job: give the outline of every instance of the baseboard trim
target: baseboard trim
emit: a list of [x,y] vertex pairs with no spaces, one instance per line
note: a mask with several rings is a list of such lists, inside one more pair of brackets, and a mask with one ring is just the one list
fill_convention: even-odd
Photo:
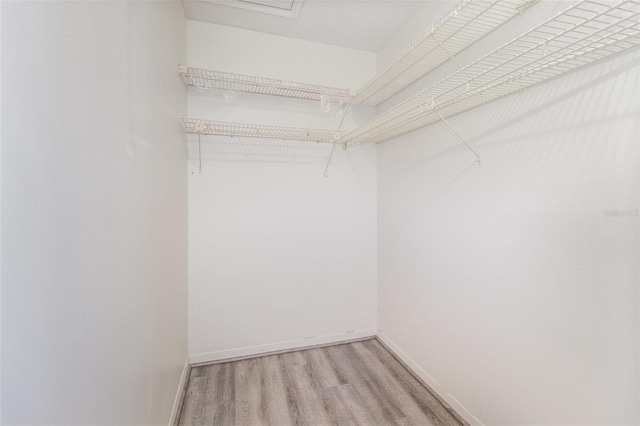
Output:
[[424,385],[446,407],[464,424],[472,426],[484,426],[480,420],[472,414],[452,395],[411,358],[394,342],[390,338],[380,331],[378,331],[376,339]]
[[376,329],[366,329],[362,330],[302,339],[242,348],[190,355],[191,367],[234,361],[290,352],[299,350],[310,349],[338,344],[347,343],[371,339],[376,337]]
[[188,357],[184,365],[181,376],[179,384],[173,406],[171,414],[169,426],[177,426],[179,422],[182,409],[182,405],[184,401],[184,397],[187,389],[190,375],[191,366]]

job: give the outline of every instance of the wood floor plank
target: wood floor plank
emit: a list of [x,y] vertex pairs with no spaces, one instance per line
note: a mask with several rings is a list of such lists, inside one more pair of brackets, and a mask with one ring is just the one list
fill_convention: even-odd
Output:
[[336,425],[354,426],[359,424],[349,405],[345,403],[339,389],[341,385],[334,371],[324,356],[322,350],[310,350],[301,352],[306,361],[306,368],[310,382],[321,399],[322,404],[328,418],[329,424]]
[[397,380],[389,370],[387,365],[368,348],[366,344],[354,345],[348,346],[353,352],[355,357],[359,357],[362,361],[368,373],[378,379],[378,385],[386,390],[387,397],[392,399],[392,403],[398,406],[405,414],[411,425],[440,426],[439,420],[433,412],[429,411],[423,411],[415,400]]
[[316,386],[323,388],[322,398],[329,416],[332,424],[343,425],[370,425],[375,423],[368,411],[360,402],[356,393],[345,377],[340,375],[334,368],[328,358],[325,349],[303,351],[302,353],[308,360],[308,368],[314,371],[313,375],[317,378],[316,382]]
[[358,396],[358,400],[366,406],[373,418],[374,424],[388,424],[401,425],[406,424],[403,414],[396,408],[392,406],[386,398],[382,395],[381,390],[374,385],[372,378],[367,376],[360,365],[356,363],[349,357],[349,353],[344,350],[347,345],[338,345],[327,348],[327,354],[333,363],[334,369],[352,385],[354,391]]
[[262,376],[257,358],[237,362],[236,367],[235,381],[236,395],[236,402],[235,406],[236,412],[236,424],[240,426],[259,426],[264,425],[264,416],[262,412]]
[[212,425],[217,426],[236,425],[235,414],[235,371],[236,363],[227,363],[221,364],[221,368],[218,374],[218,378],[215,384],[215,392],[217,397],[213,399],[213,414]]
[[344,399],[344,398],[340,391],[340,387],[334,387],[322,390],[322,401],[328,417],[330,425],[335,426],[358,426],[361,424],[356,417],[354,413]]
[[263,397],[263,404],[262,411],[265,417],[265,424],[276,426],[280,425],[287,426],[294,424],[293,420],[296,414],[291,410],[297,410],[297,407],[292,407],[288,404],[286,389],[278,356],[274,355],[260,358],[263,372],[263,386],[261,390]]
[[350,412],[353,416],[357,425],[366,426],[380,424],[373,417],[370,411],[357,394],[352,385],[348,384],[345,384],[335,388],[337,396],[342,403],[349,408]]
[[377,357],[383,361],[386,366],[393,374],[396,379],[421,407],[426,412],[431,411],[438,419],[440,424],[447,426],[452,425],[466,425],[466,423],[461,421],[458,417],[454,416],[450,407],[445,407],[438,397],[425,387],[401,364],[397,361],[393,355],[376,340],[370,340],[366,345]]
[[416,425],[458,426],[464,424],[435,396],[376,340],[350,343],[196,367],[192,368],[179,419],[179,426],[217,425],[222,426],[279,426],[308,425],[319,426],[330,425],[343,426]]
[[213,405],[210,401],[215,397],[215,378],[220,370],[219,366],[218,368],[194,368],[191,373],[192,375],[187,389],[183,411],[181,415],[181,424],[207,424],[213,416]]
[[206,381],[206,377],[191,377],[189,381],[189,385],[185,395],[180,420],[181,424],[196,424],[196,422],[203,420],[200,411],[204,409],[205,403],[207,396],[203,389],[202,382]]
[[387,383],[380,375],[373,366],[368,365],[366,360],[359,356],[352,345],[342,347],[358,374],[366,378],[366,381],[371,390],[376,393],[376,398],[394,414],[394,424],[401,425],[414,425],[416,424],[408,414],[397,393],[398,389],[394,388],[392,383]]
[[302,353],[298,351],[285,354],[279,355],[288,390],[292,398],[296,399],[296,404],[298,415],[296,424],[301,425],[329,425],[330,422],[320,396],[317,388],[312,381],[317,379],[312,373]]
[[309,373],[313,378],[313,384],[322,388],[331,388],[347,383],[341,383],[336,374],[328,362],[323,350],[307,350],[300,353],[305,358],[307,367]]

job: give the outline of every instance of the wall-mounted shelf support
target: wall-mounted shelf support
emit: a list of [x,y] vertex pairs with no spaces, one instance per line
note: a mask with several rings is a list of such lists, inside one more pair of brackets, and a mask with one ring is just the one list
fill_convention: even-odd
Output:
[[333,156],[335,150],[336,144],[333,144],[331,151],[324,170],[324,176],[325,178],[329,176],[328,175],[327,172]]

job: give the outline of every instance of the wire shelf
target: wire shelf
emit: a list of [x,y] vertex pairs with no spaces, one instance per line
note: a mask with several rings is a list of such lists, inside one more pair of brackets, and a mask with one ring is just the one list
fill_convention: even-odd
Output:
[[640,0],[619,0],[614,2],[605,0],[583,0],[457,72],[424,90],[354,130],[344,135],[341,141],[348,145],[382,142],[447,117],[563,74],[612,55],[640,45]]
[[320,101],[325,101],[343,104],[349,103],[352,95],[351,90],[274,79],[195,68],[180,66],[179,72],[186,84],[200,88],[229,90],[311,100]]
[[344,104],[350,103],[368,105],[377,105],[398,92],[508,20],[520,11],[538,0],[462,0],[458,4],[431,26],[430,30],[421,35],[408,46],[391,62],[389,66],[357,91],[289,81],[182,66],[179,67],[179,72],[186,84],[200,88],[229,90]]
[[327,142],[338,142],[343,132],[335,130],[300,128],[273,126],[228,122],[215,121],[187,118],[181,118],[182,124],[187,133],[206,135],[221,135],[235,137],[243,137],[277,139],[283,139],[304,141]]
[[536,0],[463,0],[458,4],[403,50],[398,55],[386,68],[357,91],[356,95],[353,99],[353,103],[368,105],[377,105],[400,91],[507,21],[524,8],[529,6]]

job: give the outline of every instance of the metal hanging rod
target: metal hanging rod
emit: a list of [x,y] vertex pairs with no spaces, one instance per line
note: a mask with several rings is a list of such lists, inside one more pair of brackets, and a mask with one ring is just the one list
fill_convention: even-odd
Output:
[[541,82],[558,76],[612,55],[640,45],[640,0],[595,1],[583,0],[453,74],[385,112],[342,137],[342,142],[348,145],[382,142],[450,116]]

